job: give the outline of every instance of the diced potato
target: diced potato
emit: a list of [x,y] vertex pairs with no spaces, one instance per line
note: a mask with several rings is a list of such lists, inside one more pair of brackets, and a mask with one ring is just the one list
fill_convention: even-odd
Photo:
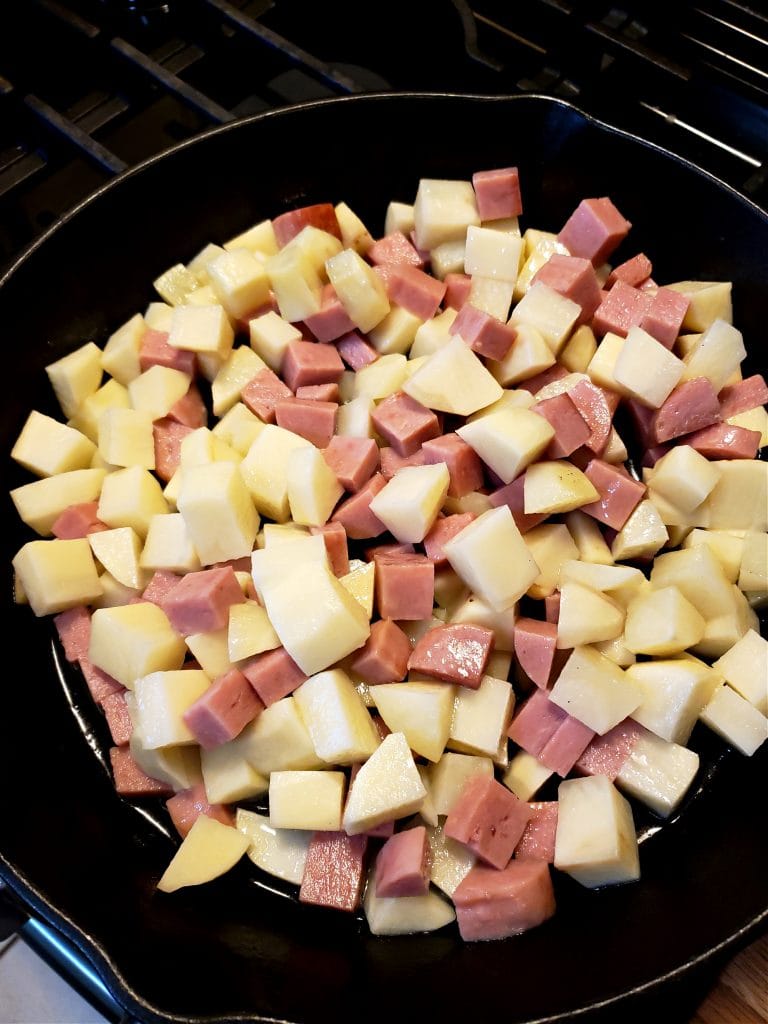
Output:
[[147,414],[152,421],[166,416],[174,405],[188,392],[191,382],[190,376],[179,370],[155,364],[133,379],[127,387],[133,409]]
[[642,593],[628,604],[625,626],[625,644],[634,653],[666,657],[680,652],[698,643],[704,635],[705,621],[701,615],[676,586],[669,586]]
[[163,892],[173,892],[182,887],[208,882],[230,870],[248,849],[250,842],[249,838],[234,828],[201,814],[196,820],[158,883],[158,889]]
[[232,349],[234,334],[231,324],[223,307],[219,305],[208,305],[204,306],[178,306],[174,311],[167,343],[174,347],[202,354],[211,354],[225,359]]
[[651,558],[669,541],[669,533],[652,500],[644,499],[636,506],[623,526],[616,535],[611,546],[611,554],[616,561],[641,558]]
[[130,408],[130,400],[127,388],[115,380],[108,380],[101,388],[86,397],[76,411],[70,418],[68,425],[82,433],[94,443],[98,443],[98,422],[103,413],[110,408]]
[[616,392],[626,398],[634,397],[630,391],[615,378],[615,370],[625,344],[625,339],[609,331],[604,336],[588,366],[586,371],[594,384]]
[[269,818],[238,807],[236,814],[236,827],[250,839],[250,846],[246,852],[249,857],[259,868],[276,877],[300,886],[304,873],[308,848],[312,837],[312,832],[301,830],[276,829],[270,823]]
[[760,433],[759,449],[768,445],[768,410],[761,406],[755,408],[728,418],[726,423],[736,426],[740,426],[745,429]]
[[256,437],[266,425],[248,409],[242,402],[238,401],[221,417],[212,430],[213,435],[222,440],[242,456],[246,454]]
[[533,283],[515,307],[509,321],[512,326],[528,325],[538,330],[552,351],[556,355],[562,350],[581,312],[581,307],[575,302],[559,293],[541,281]]
[[[349,677],[339,668],[319,673],[311,677],[294,692],[294,696],[309,733],[318,756],[325,762],[331,764],[346,765],[367,760],[379,745],[379,736],[373,721]],[[286,825],[283,827],[309,827],[296,825]]]
[[701,720],[725,740],[746,756],[751,756],[768,737],[768,719],[751,703],[725,683],[718,688],[700,715]]
[[[372,409],[371,400],[377,401],[401,389],[408,376],[408,361],[404,355],[397,353],[391,353],[381,357],[356,373],[355,384],[355,400],[366,399],[367,403],[364,407],[369,413]],[[365,424],[366,434],[358,433],[353,436],[370,436],[370,416]],[[354,402],[350,402],[339,410],[339,421],[342,415]]]
[[96,449],[92,441],[82,433],[43,414],[33,410],[29,415],[10,453],[15,461],[39,477],[46,477],[70,471],[89,468]]
[[550,700],[602,736],[634,711],[640,705],[643,695],[641,688],[629,678],[621,668],[589,646],[580,646],[575,648],[562,670],[550,694]]
[[544,417],[529,409],[521,408],[507,408],[480,418],[459,428],[457,433],[505,483],[509,483],[544,452],[555,433],[554,429]]
[[257,436],[240,466],[240,471],[257,510],[263,514],[280,522],[285,522],[289,517],[288,478],[288,463],[290,454],[293,450],[305,447],[312,447],[311,442],[290,431],[268,423]]
[[350,788],[341,826],[350,836],[370,830],[387,821],[403,817],[418,811],[427,793],[419,775],[406,739],[402,733],[390,733],[374,753],[359,770]]
[[345,491],[325,460],[320,450],[311,445],[294,449],[289,453],[287,468],[287,491],[291,517],[295,523],[321,526],[327,522],[335,506]]
[[266,219],[224,243],[223,248],[227,251],[244,248],[256,253],[268,256],[274,255],[279,250],[271,220]]
[[526,532],[524,539],[527,546],[541,572],[528,591],[528,595],[536,599],[541,599],[552,594],[559,586],[562,565],[570,560],[578,559],[578,550],[565,524],[544,523]]
[[468,227],[480,225],[474,190],[470,181],[421,178],[413,209],[416,244],[419,249],[431,250],[444,243],[464,239]]
[[730,600],[727,610],[706,620],[703,638],[693,647],[697,654],[707,658],[718,658],[728,651],[749,629],[759,629],[759,619],[745,596],[734,584],[730,591]]
[[719,479],[706,501],[708,521],[700,524],[712,529],[768,531],[768,463],[756,460],[720,460],[713,462],[719,473]]
[[738,582],[739,589],[745,592],[764,592],[768,590],[768,533],[751,531],[746,533],[744,540]]
[[637,659],[634,653],[625,646],[623,634],[610,640],[599,642],[593,645],[595,650],[622,668],[626,668],[631,665],[636,663]]
[[687,380],[703,376],[709,378],[715,391],[719,392],[746,357],[742,334],[728,322],[718,318],[702,334],[695,346],[685,358],[683,379]]
[[427,838],[430,854],[430,881],[451,898],[460,883],[476,863],[476,857],[466,846],[444,835],[444,827],[440,824],[427,828]]
[[122,467],[136,466],[152,471],[155,467],[155,456],[154,439],[151,415],[148,412],[117,408],[108,410],[100,417],[98,424],[98,452],[107,464]]
[[768,641],[752,628],[746,632],[742,638],[714,663],[713,668],[718,671],[733,689],[752,704],[764,715],[768,715]]
[[441,281],[450,273],[459,273],[463,272],[466,247],[464,237],[453,241],[445,242],[429,251],[430,268],[433,275]]
[[403,733],[411,750],[433,762],[440,760],[449,735],[454,707],[455,688],[442,682],[409,682],[405,683],[374,685],[368,689],[381,717],[392,732]]
[[646,733],[638,737],[617,776],[616,781],[620,788],[649,807],[656,813],[665,818],[674,812],[693,781],[699,766],[699,758],[696,753],[681,745],[665,741],[652,733]]
[[395,232],[399,232],[409,237],[415,226],[413,205],[395,201],[391,201],[388,205],[385,218],[385,234],[390,234]]
[[240,400],[242,389],[267,365],[253,349],[246,345],[241,345],[234,349],[222,364],[212,383],[213,414],[220,418]]
[[579,550],[579,558],[585,562],[609,565],[613,564],[614,559],[597,523],[593,518],[578,510],[574,510],[564,516],[564,520]]
[[613,377],[627,392],[647,406],[656,409],[660,407],[683,376],[684,364],[663,345],[641,328],[634,326],[629,329],[624,343],[621,347],[613,367]]
[[675,586],[706,620],[727,613],[732,609],[732,587],[721,566],[709,547],[701,545],[683,550],[665,553],[656,559],[650,576],[653,589]]
[[142,543],[135,531],[129,527],[113,529],[91,533],[88,538],[93,554],[107,571],[123,586],[136,590],[143,589],[148,581],[146,572],[140,566]]
[[194,274],[186,268],[183,264],[179,263],[171,267],[157,278],[153,282],[155,289],[163,300],[173,306],[179,306],[185,302],[188,295],[196,289],[199,283]]
[[471,283],[468,301],[475,307],[502,321],[507,321],[514,291],[514,284],[510,281],[498,279],[494,277],[485,277],[475,274],[471,279]]
[[291,343],[302,339],[301,332],[272,310],[249,321],[250,344],[255,353],[275,372],[279,373],[286,350]]
[[684,511],[691,511],[699,506],[711,492],[719,480],[719,474],[716,464],[706,459],[697,451],[688,445],[681,444],[674,447],[659,460],[654,467],[652,478],[654,490]]
[[[423,365],[402,385],[405,392],[428,408],[466,416],[498,400],[502,395],[502,389],[480,360],[458,335],[454,335],[446,344],[433,353]],[[370,372],[371,366],[362,372]]]
[[429,768],[429,781],[431,797],[438,815],[445,815],[449,814],[470,777],[476,774],[493,776],[493,763],[490,757],[446,752],[437,763]]
[[627,668],[625,678],[630,679],[640,687],[643,692],[641,703],[632,713],[633,718],[648,729],[667,741],[682,744],[687,743],[698,716],[710,696],[717,674],[697,659],[681,657],[671,660],[659,660],[640,662]]
[[183,715],[210,687],[211,681],[202,670],[189,669],[174,671],[157,671],[136,679],[133,688],[136,712],[144,746],[150,749],[196,743],[196,739],[184,722]]
[[369,250],[374,241],[372,236],[362,221],[345,202],[340,202],[335,207],[335,211],[342,237],[342,243],[345,248],[350,248],[363,255]]
[[209,279],[216,296],[230,317],[238,319],[264,305],[269,300],[269,282],[263,263],[247,248],[231,248],[209,262],[206,267]]
[[251,573],[255,588],[260,599],[264,600],[265,591],[281,583],[290,575],[295,575],[308,563],[316,563],[326,569],[329,565],[326,545],[321,534],[311,535],[286,524],[281,528],[283,535],[278,534],[274,528],[275,524],[266,524],[264,531],[264,544],[262,548],[253,551],[251,558]]
[[479,689],[473,690],[464,687],[457,687],[448,744],[451,749],[466,753],[484,755],[495,758],[504,734],[508,727],[514,705],[514,692],[510,683],[503,679],[484,674]]
[[552,776],[553,772],[526,751],[520,750],[512,759],[502,778],[502,782],[521,800],[528,801],[532,799],[547,780]]
[[236,662],[279,647],[280,641],[269,620],[265,609],[256,601],[248,601],[230,606],[228,626],[228,654],[231,662]]
[[71,505],[97,500],[104,484],[106,474],[103,469],[81,469],[46,477],[10,490],[10,495],[19,516],[24,522],[42,536],[50,535],[53,525],[60,514]]
[[138,312],[109,337],[103,349],[101,361],[103,370],[120,383],[126,386],[142,372],[139,359],[141,343],[148,326],[143,316]]
[[558,357],[561,364],[571,372],[587,373],[587,369],[597,350],[597,343],[594,333],[588,325],[584,324],[575,330],[562,349]]
[[450,481],[448,469],[445,463],[430,465],[405,467],[397,471],[384,487],[370,502],[370,509],[399,541],[406,543],[421,542],[434,524],[447,493]]
[[271,773],[269,787],[270,823],[277,828],[302,829],[317,831],[336,831],[340,829],[343,799],[346,781],[344,773],[336,771],[279,771]]
[[385,317],[373,328],[368,332],[368,341],[380,354],[399,353],[407,353],[411,347],[418,329],[423,323],[422,319],[400,306],[393,305]]
[[614,639],[621,635],[624,626],[625,614],[623,609],[615,602],[603,594],[572,580],[567,580],[561,586],[561,595],[560,608],[557,626],[557,649],[568,649],[583,645]]
[[573,560],[562,563],[560,582],[575,581],[594,590],[609,592],[620,604],[623,597],[636,595],[647,581],[639,569],[628,566],[584,562],[580,560]]
[[542,513],[547,514],[569,512],[599,499],[599,493],[586,475],[567,460],[537,462],[527,468],[524,483],[524,513]]
[[373,935],[396,935],[435,931],[446,926],[455,920],[455,912],[452,906],[444,899],[431,891],[419,896],[405,897],[381,897],[376,894],[375,869],[368,882],[364,898],[364,909],[368,925]]
[[326,261],[326,271],[339,299],[352,322],[363,332],[369,331],[382,321],[390,310],[390,305],[383,282],[373,269],[352,249],[346,248]]
[[201,563],[193,544],[183,516],[179,513],[155,514],[150,520],[146,538],[139,560],[139,565],[142,569],[154,571],[163,570],[180,574],[197,571],[201,568]]
[[738,580],[744,546],[744,536],[737,533],[721,530],[714,530],[694,529],[685,538],[682,543],[683,549],[703,545],[708,545],[720,563],[729,582],[734,583]]
[[129,689],[133,689],[136,680],[154,672],[175,671],[182,667],[186,650],[184,641],[171,626],[165,614],[158,606],[148,602],[119,607],[98,609],[92,614],[89,657],[93,664],[110,675]]
[[449,307],[430,319],[420,324],[416,331],[410,350],[410,359],[414,360],[423,356],[430,355],[449,341],[451,337],[449,330],[457,315],[457,311]]
[[487,227],[470,225],[467,230],[466,237],[465,264],[464,269],[467,274],[496,279],[514,284],[517,279],[523,248],[522,238],[518,235],[498,231]]
[[27,543],[18,551],[13,560],[13,566],[18,582],[35,615],[40,616],[56,613],[81,604],[87,604],[100,596],[102,590],[91,550],[86,539],[62,540],[55,539],[48,541],[32,541]]
[[234,739],[208,750],[201,750],[200,762],[207,798],[210,804],[223,803],[233,803],[266,794],[269,787],[269,780],[256,771],[244,757],[243,746],[239,736]]
[[228,640],[227,629],[216,630],[191,634],[184,638],[190,653],[210,679],[215,679],[229,671],[232,666],[228,651]]
[[102,378],[102,352],[92,341],[46,366],[46,372],[64,414],[68,418],[74,416],[84,400],[99,389]]
[[507,387],[527,379],[547,369],[555,363],[556,356],[538,328],[529,324],[523,323],[516,325],[516,338],[504,360],[492,362],[490,369],[496,379],[502,386]]
[[168,513],[169,510],[158,481],[145,469],[139,466],[132,466],[108,474],[103,480],[97,512],[99,520],[111,527],[131,526],[143,540],[146,536],[153,515]]
[[295,699],[291,696],[279,700],[265,709],[255,721],[246,726],[238,738],[242,744],[243,754],[248,762],[261,774],[268,777],[272,771],[305,770],[325,767],[324,763],[318,756]]
[[368,563],[353,559],[350,563],[350,571],[345,576],[341,577],[339,581],[363,609],[368,619],[371,619],[373,612],[374,588],[375,584],[375,563],[372,561]]
[[664,286],[685,295],[690,301],[682,326],[689,331],[704,331],[718,318],[730,323],[732,321],[731,282],[681,281]]

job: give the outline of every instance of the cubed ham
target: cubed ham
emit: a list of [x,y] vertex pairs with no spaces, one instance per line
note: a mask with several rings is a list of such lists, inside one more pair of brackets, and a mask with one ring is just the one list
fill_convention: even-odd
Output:
[[548,514],[532,513],[525,514],[524,509],[524,488],[525,472],[510,483],[497,489],[487,496],[492,507],[498,507],[505,504],[510,510],[518,530],[524,534],[546,519]]
[[448,433],[423,442],[422,449],[425,464],[446,463],[450,479],[448,496],[460,498],[478,489],[483,485],[483,464],[475,452],[457,433]]
[[197,387],[193,383],[184,396],[178,399],[168,411],[168,419],[194,430],[207,424],[207,411],[201,395]]
[[338,577],[346,575],[349,571],[349,563],[348,544],[346,532],[341,523],[327,523],[321,526],[310,526],[310,533],[315,535],[319,534],[323,536],[331,571]]
[[186,836],[194,823],[201,814],[210,817],[226,825],[234,826],[235,820],[233,813],[224,804],[209,804],[203,783],[199,783],[190,788],[179,792],[166,801],[166,807],[176,830],[182,838]]
[[331,522],[338,522],[342,524],[349,538],[358,540],[372,538],[378,536],[385,531],[385,526],[370,509],[370,503],[386,484],[384,476],[378,473],[371,476],[357,492],[338,505],[331,518]]
[[658,461],[670,450],[670,445],[655,445],[649,448],[643,453],[642,466],[645,468],[653,468]]
[[332,383],[318,385],[307,385],[297,388],[295,397],[298,399],[310,400],[322,402],[331,402],[339,404],[340,400],[340,392],[338,384]]
[[556,590],[554,593],[545,597],[545,617],[547,622],[557,624],[559,619],[561,598],[560,590]]
[[179,582],[159,603],[175,630],[185,636],[222,629],[227,626],[231,605],[244,602],[245,597],[233,570],[229,566],[185,574]]
[[270,369],[266,367],[256,374],[242,389],[241,398],[246,407],[264,422],[273,424],[275,420],[275,406],[279,401],[292,397],[292,392],[278,376]]
[[374,242],[367,253],[367,258],[375,265],[399,265],[404,264],[422,268],[424,263],[419,253],[409,239],[401,232],[395,231]]
[[697,377],[686,381],[676,387],[655,414],[652,423],[652,435],[651,442],[656,444],[668,441],[719,422],[721,417],[719,400],[708,377]]
[[164,570],[160,570],[153,574],[142,595],[143,600],[159,605],[165,597],[181,580],[183,576]]
[[110,748],[109,754],[116,792],[121,795],[130,797],[145,796],[167,795],[173,793],[173,788],[166,782],[154,779],[147,775],[138,765],[127,747],[120,746]]
[[102,705],[104,701],[114,694],[124,692],[124,686],[107,673],[94,665],[87,656],[83,656],[77,661],[82,672],[92,699],[97,705]]
[[143,372],[156,365],[178,370],[193,378],[196,373],[196,356],[195,352],[174,347],[168,344],[168,332],[148,328],[142,337],[139,348],[139,365]]
[[646,488],[644,484],[631,478],[623,469],[595,458],[590,461],[584,472],[600,495],[598,500],[582,506],[580,510],[616,530],[620,530],[645,494]]
[[557,634],[557,627],[550,621],[544,622],[526,617],[516,619],[514,630],[514,650],[518,662],[528,677],[540,688],[546,690],[550,683],[556,650]]
[[278,401],[275,406],[275,418],[278,426],[306,439],[319,448],[327,448],[333,436],[338,408],[336,403],[291,397]]
[[90,611],[84,605],[79,605],[57,614],[53,619],[67,661],[74,663],[87,656],[89,650],[91,630],[91,622]]
[[652,308],[653,298],[650,293],[633,287],[618,280],[610,290],[604,294],[592,319],[592,327],[596,335],[600,336],[610,332],[625,338],[631,327],[640,325]]
[[264,705],[243,673],[237,667],[233,667],[214,680],[211,685],[183,714],[183,720],[201,747],[207,750],[212,749],[236,737],[248,723],[254,721],[264,709]]
[[331,342],[354,330],[354,326],[331,284],[323,285],[321,296],[321,307],[318,312],[305,317],[304,323],[313,336],[321,343]]
[[108,529],[107,525],[101,522],[97,517],[98,501],[73,504],[69,506],[57,517],[52,526],[51,531],[55,538],[65,540],[83,538],[91,533],[104,531]]
[[462,307],[449,329],[449,334],[457,334],[479,355],[497,361],[504,359],[516,338],[516,331],[514,327],[467,302]]
[[326,232],[341,240],[342,236],[333,204],[328,203],[321,203],[291,210],[271,220],[278,246],[282,248],[306,227],[311,226]]
[[575,386],[569,389],[568,396],[590,429],[590,436],[584,445],[598,456],[605,450],[610,434],[613,418],[620,400],[618,394],[594,384],[589,380],[580,380]]
[[539,753],[538,758],[542,764],[564,778],[572,769],[596,733],[572,716],[568,715],[565,720],[561,723]]
[[387,293],[390,300],[423,320],[428,320],[434,315],[443,299],[446,288],[445,284],[415,266],[401,263],[387,266],[388,274],[386,285]]
[[469,298],[472,283],[469,275],[462,273],[455,273],[451,272],[446,275],[444,279],[446,289],[443,301],[444,308],[451,308],[459,310],[465,305]]
[[518,216],[522,213],[522,205],[518,167],[507,167],[473,173],[472,182],[476,196],[478,212],[482,221],[489,221]]
[[444,835],[463,844],[484,862],[499,870],[506,866],[525,829],[530,816],[528,805],[495,779],[486,775],[474,774],[468,779],[447,817],[444,828]]
[[515,743],[532,756],[538,757],[541,751],[557,729],[568,716],[566,712],[550,701],[547,691],[543,689],[537,689],[525,702],[515,716],[507,734]]
[[293,392],[301,386],[329,383],[338,383],[344,371],[344,365],[337,349],[333,346],[304,341],[294,341],[287,346],[281,366],[281,373],[288,388]]
[[473,689],[479,688],[495,639],[493,630],[470,623],[456,623],[437,627],[427,632],[417,643],[409,659],[408,666],[410,670]]
[[364,859],[368,840],[365,835],[348,836],[343,832],[314,832],[309,845],[299,896],[301,902],[353,912],[359,906],[364,878]]
[[754,459],[760,447],[762,433],[726,423],[717,423],[686,435],[685,442],[705,457],[711,459]]
[[132,723],[125,698],[125,694],[121,692],[115,692],[105,697],[101,703],[113,743],[118,747],[127,745],[130,739],[132,731]]
[[639,737],[644,732],[643,727],[631,718],[627,718],[603,735],[595,735],[575,764],[576,771],[584,775],[606,775],[612,782],[621,770]]
[[434,604],[434,564],[423,555],[407,554],[392,556],[375,556],[375,594],[376,604],[381,618],[411,621],[416,621],[430,618]]
[[608,197],[583,199],[558,234],[558,241],[566,247],[570,254],[588,259],[596,266],[603,264],[627,235],[631,226],[630,222],[625,219]]
[[606,287],[610,288],[617,280],[633,287],[640,287],[650,276],[652,272],[652,263],[644,253],[639,253],[623,263],[615,267],[610,273],[606,281]]
[[335,341],[335,348],[343,361],[352,371],[356,372],[376,361],[380,357],[377,351],[358,331],[352,331]]
[[571,300],[581,307],[581,312],[574,326],[589,322],[601,302],[601,289],[592,262],[579,256],[554,253],[533,276],[532,283],[542,282],[561,295]]
[[480,865],[475,865],[458,886],[453,894],[460,934],[465,941],[500,939],[521,933],[546,921],[555,913],[555,898],[548,864],[541,860],[516,860],[511,861],[502,872]]
[[556,834],[558,815],[558,801],[548,801],[546,802],[533,802],[528,804],[531,814],[525,830],[514,852],[514,858],[518,860],[535,860],[550,863],[554,862]]
[[290,694],[309,678],[291,658],[283,646],[273,650],[255,656],[240,664],[240,669],[264,706],[268,707]]
[[425,554],[437,566],[444,566],[448,560],[444,550],[445,544],[452,539],[475,519],[474,513],[459,513],[442,517],[437,519],[424,539]]
[[365,560],[369,562],[373,561],[377,558],[382,559],[382,558],[396,561],[398,555],[411,555],[415,553],[415,548],[413,544],[404,542],[393,542],[374,545],[365,548],[363,552]]
[[153,432],[155,460],[155,471],[162,481],[168,482],[179,467],[181,446],[184,439],[194,429],[168,417],[154,421],[152,426]]
[[417,826],[393,835],[385,842],[376,859],[376,896],[381,898],[400,897],[412,897],[426,894],[429,887],[429,847],[425,826]]
[[550,442],[545,454],[548,459],[559,459],[569,456],[578,448],[587,444],[593,434],[591,429],[568,394],[564,393],[536,403],[533,407],[533,411],[544,417],[555,430],[555,436]]
[[674,345],[681,328],[690,303],[689,298],[681,293],[669,288],[659,288],[652,298],[650,307],[641,320],[639,326],[667,348],[671,350]]
[[437,437],[440,432],[440,423],[434,412],[403,392],[397,392],[388,396],[376,406],[372,414],[372,421],[377,431],[395,450],[400,456],[407,457],[414,454],[424,441]]
[[525,390],[534,395],[544,387],[559,380],[569,375],[567,369],[559,363],[555,363],[550,367],[531,377],[519,382],[516,386],[520,389]]
[[380,468],[382,475],[386,481],[390,480],[400,469],[410,466],[420,466],[425,464],[426,460],[423,450],[419,449],[410,455],[406,456],[400,455],[393,447],[385,446],[379,450]]
[[734,384],[725,387],[719,392],[720,412],[721,418],[724,420],[768,403],[768,386],[763,376],[756,374]]
[[369,438],[335,435],[323,452],[325,460],[345,490],[356,493],[375,472],[379,463],[379,449],[374,440]]
[[411,645],[407,636],[392,619],[384,618],[372,623],[369,637],[365,644],[354,656],[351,666],[354,672],[370,684],[382,684],[402,681],[408,672],[408,660],[411,654]]

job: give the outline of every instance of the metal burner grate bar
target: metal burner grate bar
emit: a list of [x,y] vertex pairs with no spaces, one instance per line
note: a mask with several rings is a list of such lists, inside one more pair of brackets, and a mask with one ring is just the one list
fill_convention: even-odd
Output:
[[114,174],[120,173],[127,168],[127,164],[76,124],[34,94],[28,94],[24,100],[25,105],[49,126],[66,139],[74,144],[99,165]]

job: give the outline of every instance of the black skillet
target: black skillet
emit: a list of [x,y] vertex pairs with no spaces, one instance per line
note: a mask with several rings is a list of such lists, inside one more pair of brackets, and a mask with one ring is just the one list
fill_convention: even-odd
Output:
[[[768,916],[768,834],[764,827],[765,751],[748,761],[698,727],[692,740],[703,758],[702,788],[667,825],[643,815],[642,882],[594,893],[558,877],[558,914],[544,926],[505,942],[464,945],[453,927],[429,936],[376,939],[355,917],[309,908],[255,883],[247,865],[209,886],[161,896],[153,888],[175,844],[151,822],[161,807],[145,801],[147,816],[114,794],[104,762],[107,735],[78,678],[56,670],[51,625],[12,605],[9,560],[28,535],[17,526],[10,500],[6,499],[1,563],[5,565],[4,634],[6,666],[0,728],[0,874],[24,903],[88,954],[112,991],[139,1020],[219,1021],[275,1019],[288,1022],[415,1020],[524,1022],[578,1020],[599,1010],[601,1020],[624,1022],[670,990],[670,983],[755,933]],[[486,98],[437,95],[383,95],[311,103],[226,126],[151,160],[100,191],[36,244],[0,283],[0,318],[8,389],[0,414],[6,453],[31,407],[54,413],[43,365],[90,339],[102,344],[112,330],[153,298],[150,281],[164,269],[266,217],[300,204],[344,200],[378,233],[389,199],[412,201],[420,177],[468,178],[474,170],[517,163],[523,181],[526,225],[557,230],[581,198],[609,194],[635,227],[621,254],[649,253],[659,282],[684,278],[733,279],[736,322],[762,365],[768,316],[768,216],[711,176],[648,144],[594,121],[565,103],[540,97]],[[4,459],[4,491],[26,478]]]

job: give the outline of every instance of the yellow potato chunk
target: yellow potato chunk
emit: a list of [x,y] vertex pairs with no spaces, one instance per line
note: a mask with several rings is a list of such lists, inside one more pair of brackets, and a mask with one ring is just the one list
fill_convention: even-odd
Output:
[[593,484],[583,472],[567,460],[537,462],[527,468],[524,481],[524,509],[526,514],[540,513],[547,514],[569,512],[599,499],[599,495]]
[[42,536],[49,535],[58,516],[69,506],[98,499],[106,476],[104,469],[81,469],[46,477],[18,487],[10,491],[10,496],[21,519],[29,526]]
[[103,480],[97,513],[99,519],[110,527],[131,526],[143,540],[146,536],[153,515],[167,513],[169,509],[162,492],[159,482],[146,469],[139,466],[132,466],[108,474]]
[[383,282],[373,269],[353,249],[347,248],[326,260],[326,269],[330,282],[333,286],[343,307],[354,324],[363,332],[369,331],[382,321],[390,310],[390,305]]
[[556,524],[544,523],[527,531],[524,538],[527,546],[541,572],[528,591],[529,596],[538,599],[542,599],[552,594],[560,585],[561,570],[564,563],[578,558],[578,550],[565,524]]
[[490,757],[446,752],[435,765],[428,767],[430,791],[435,810],[439,816],[449,814],[469,779],[477,773],[489,777],[493,775],[493,763]]
[[675,585],[643,592],[628,604],[625,626],[625,643],[629,650],[636,654],[646,654],[664,657],[678,653],[697,644],[704,637],[705,620]]
[[292,521],[300,524],[321,526],[327,522],[334,508],[345,491],[325,460],[320,450],[311,445],[293,449],[288,456],[287,473],[287,493]]
[[122,467],[138,466],[148,470],[155,469],[155,452],[152,419],[149,413],[132,409],[108,409],[98,420],[98,452],[107,464]]
[[531,285],[515,307],[509,321],[512,326],[527,325],[537,329],[555,355],[563,348],[581,312],[581,307],[574,301],[560,294],[540,280]]
[[375,580],[375,561],[368,562],[352,559],[350,563],[350,571],[345,576],[341,577],[339,581],[365,611],[366,616],[370,620],[373,613],[373,607]]
[[500,411],[483,416],[459,428],[457,433],[505,483],[509,483],[545,451],[555,433],[554,429],[544,417],[527,408],[506,408]]
[[61,473],[90,467],[92,458],[96,450],[92,441],[80,432],[52,418],[33,410],[29,415],[11,451],[11,458],[39,477],[46,477]]
[[13,567],[26,599],[36,616],[56,613],[81,604],[87,604],[101,595],[102,589],[87,539],[61,540],[56,539],[48,541],[32,541],[25,544],[13,558]]
[[150,749],[196,743],[196,739],[183,720],[183,715],[210,687],[211,681],[203,671],[195,669],[153,672],[136,680],[133,688],[138,725],[145,748]]
[[113,378],[126,386],[141,373],[140,358],[139,358],[141,343],[148,326],[142,315],[137,313],[109,337],[102,352],[102,369]]
[[718,318],[730,323],[732,321],[731,282],[681,281],[665,286],[685,295],[689,300],[689,306],[683,321],[683,327],[689,331],[703,332]]
[[573,651],[561,672],[550,694],[550,700],[602,736],[634,711],[642,701],[642,691],[639,686],[631,681],[620,667],[589,646],[577,646]]
[[268,423],[257,436],[240,466],[240,472],[257,510],[264,515],[279,522],[285,522],[289,517],[290,510],[288,492],[288,467],[290,454],[296,449],[313,447],[309,441],[292,432]]
[[431,250],[444,243],[464,239],[468,227],[481,224],[472,182],[455,180],[422,178],[420,182],[413,208],[414,226],[416,234],[416,244],[420,249]]
[[207,273],[215,295],[231,318],[238,319],[264,305],[269,300],[269,281],[262,262],[247,248],[231,248],[207,264]]
[[625,612],[619,605],[608,597],[591,588],[568,579],[561,586],[560,611],[557,626],[557,648],[568,649],[581,645],[591,644],[613,639],[621,634],[624,626]]
[[392,732],[403,733],[411,750],[433,762],[438,761],[442,755],[450,732],[454,704],[455,688],[444,683],[426,682],[409,682],[405,683],[376,685],[370,687],[369,691],[380,715]]
[[237,465],[230,462],[216,462],[185,470],[178,497],[178,507],[195,550],[204,565],[246,556],[252,550],[259,524],[259,517]]
[[65,417],[72,417],[86,398],[96,392],[102,381],[102,352],[93,342],[90,342],[45,367],[46,371]]
[[147,602],[97,610],[92,614],[89,658],[93,663],[129,689],[133,689],[136,680],[153,672],[178,670],[183,663],[186,649],[183,639],[175,632],[163,611],[157,605]]
[[746,756],[751,756],[768,739],[768,719],[757,708],[724,682],[716,691],[701,713],[700,718],[710,728]]
[[168,344],[176,348],[192,351],[203,355],[207,354],[216,355],[225,360],[232,348],[234,337],[233,329],[223,307],[219,305],[191,306],[176,307],[173,313],[168,338]]
[[370,503],[370,509],[399,541],[406,543],[421,542],[434,524],[447,493],[450,481],[448,469],[444,462],[431,465],[404,467],[397,471]]
[[247,850],[251,840],[240,831],[202,814],[196,820],[158,883],[158,889],[163,892],[173,892],[185,886],[201,884],[213,880],[232,868]]
[[500,744],[508,727],[515,701],[513,687],[505,680],[488,674],[483,676],[480,687],[475,690],[457,686],[455,703],[449,736],[448,745],[451,749],[470,754],[484,755],[495,759]]
[[512,759],[502,778],[502,782],[520,799],[526,801],[532,800],[535,795],[547,780],[552,776],[553,772],[541,764],[537,759],[521,749]]
[[147,581],[147,577],[140,565],[142,543],[135,531],[129,527],[113,529],[91,533],[88,538],[93,554],[117,582],[133,590],[143,589]]
[[502,395],[502,388],[481,361],[458,335],[454,335],[447,343],[432,354],[402,386],[405,392],[428,408],[467,416],[497,401]]
[[340,668],[317,673],[304,682],[293,694],[310,735],[317,754],[326,763],[344,765],[365,761],[371,756],[379,745],[379,736],[372,719],[349,677]]
[[183,517],[180,513],[169,513],[151,516],[145,542],[140,555],[139,563],[142,569],[154,571],[162,570],[182,574],[199,570],[201,564]]
[[341,825],[342,807],[346,780],[343,772],[331,771],[280,771],[271,773],[269,785],[269,818],[271,826],[275,828],[301,829],[317,831],[338,831]]
[[230,606],[227,637],[229,658],[232,663],[245,659],[280,646],[280,641],[269,620],[265,609],[255,601],[248,601]]
[[100,388],[85,398],[74,414],[70,418],[68,425],[84,434],[94,443],[98,443],[98,422],[104,412],[112,408],[130,408],[130,400],[127,388],[114,379],[108,381]]
[[640,874],[638,847],[631,807],[605,775],[597,775],[592,777],[563,781],[558,788],[558,816],[554,863],[558,869],[566,872],[587,888],[636,880]]
[[636,326],[630,328],[613,367],[613,377],[622,387],[646,406],[656,409],[661,406],[681,379],[685,368],[684,364],[663,345],[644,330]]
[[322,768],[326,765],[318,756],[295,699],[289,695],[266,708],[255,721],[246,726],[238,738],[242,744],[244,757],[261,774],[268,777],[271,772]]
[[402,733],[390,733],[370,758],[359,770],[350,788],[341,826],[350,836],[370,830],[387,821],[403,817],[418,811],[427,793],[419,775],[406,739]]

